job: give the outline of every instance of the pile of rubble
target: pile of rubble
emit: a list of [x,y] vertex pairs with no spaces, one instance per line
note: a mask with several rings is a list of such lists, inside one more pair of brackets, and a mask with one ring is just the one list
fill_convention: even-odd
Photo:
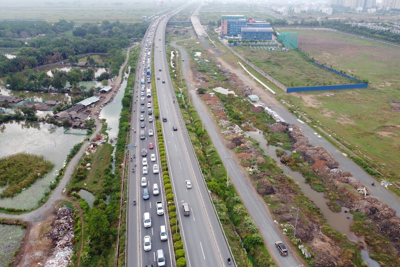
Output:
[[106,143],[106,140],[107,136],[102,134],[98,134],[91,142],[90,146],[87,147],[86,152],[85,150],[86,155],[93,154],[95,153],[98,146]]
[[73,253],[73,246],[72,239],[74,238],[73,223],[73,213],[72,209],[65,207],[60,207],[57,212],[57,219],[53,222],[51,231],[46,236],[52,240],[53,254],[50,258],[47,259],[44,265],[45,267],[68,266],[70,262],[70,258]]

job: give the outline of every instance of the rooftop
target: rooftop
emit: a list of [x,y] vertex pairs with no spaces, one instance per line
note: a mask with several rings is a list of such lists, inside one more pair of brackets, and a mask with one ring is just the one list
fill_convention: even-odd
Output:
[[83,106],[88,106],[99,101],[100,99],[96,97],[92,97],[85,99],[77,103],[78,104],[85,105]]
[[272,28],[242,28],[241,31],[244,32],[273,32]]

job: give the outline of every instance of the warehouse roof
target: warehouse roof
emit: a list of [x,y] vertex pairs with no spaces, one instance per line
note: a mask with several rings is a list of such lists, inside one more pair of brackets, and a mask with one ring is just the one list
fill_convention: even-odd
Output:
[[241,32],[273,32],[272,28],[243,28],[242,27]]
[[100,88],[100,92],[107,92],[111,90],[112,88],[112,86],[105,86],[107,87],[103,87],[101,90]]
[[98,102],[100,99],[96,97],[91,97],[86,99],[85,99],[81,101],[78,103],[76,104],[80,104],[85,106],[85,107],[89,106],[94,103]]

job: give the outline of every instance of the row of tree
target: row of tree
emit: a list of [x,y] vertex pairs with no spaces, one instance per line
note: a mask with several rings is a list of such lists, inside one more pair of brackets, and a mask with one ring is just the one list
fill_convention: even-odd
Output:
[[[58,70],[52,71],[53,77],[49,76],[45,71],[38,73],[32,70],[28,70],[24,72],[20,72],[13,75],[7,77],[6,81],[10,89],[19,91],[23,90],[34,91],[41,91],[49,89],[51,87],[58,90],[62,90],[65,88],[67,81],[74,89],[78,90],[77,86],[80,81],[91,81],[95,79],[95,71],[93,68],[89,68],[82,71],[80,68],[75,68],[68,72]],[[108,73],[104,73],[100,75],[101,79],[107,80],[109,77]]]
[[69,22],[63,19],[55,23],[51,23],[44,21],[0,21],[0,38],[8,37],[13,38],[21,38],[34,37],[40,34],[44,34],[54,36],[59,34],[73,29],[74,25],[73,21]]
[[[125,24],[116,22],[112,23],[106,21],[101,24],[105,26],[99,27],[94,24],[89,24],[88,29],[93,29],[90,33],[83,36],[65,37],[54,39],[47,37],[40,37],[30,40],[27,44],[23,44],[20,48],[16,57],[12,59],[9,59],[3,55],[0,55],[0,75],[4,76],[10,73],[22,71],[28,68],[34,68],[38,66],[57,62],[68,59],[71,56],[88,53],[103,53],[112,52],[113,58],[116,54],[115,51],[128,46],[130,43],[129,38],[133,37],[142,38],[149,24]],[[14,47],[18,46],[19,42],[12,39],[0,39],[0,47],[2,43],[7,47]],[[111,33],[105,35],[106,37],[100,35],[102,31],[110,31]],[[86,29],[82,26],[75,29],[74,32],[79,28]],[[98,30],[93,30],[96,26]],[[117,58],[121,58],[119,54]]]

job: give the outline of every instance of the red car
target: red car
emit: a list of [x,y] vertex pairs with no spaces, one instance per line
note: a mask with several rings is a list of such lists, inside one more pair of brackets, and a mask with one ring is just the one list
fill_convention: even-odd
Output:
[[149,143],[149,149],[153,149],[154,148],[153,143]]
[[148,103],[151,103],[152,102],[151,97],[149,100],[148,98]]

